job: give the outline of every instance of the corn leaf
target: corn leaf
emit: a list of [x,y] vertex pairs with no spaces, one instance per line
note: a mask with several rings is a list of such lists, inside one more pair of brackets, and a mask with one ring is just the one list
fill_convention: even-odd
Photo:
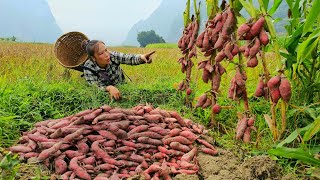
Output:
[[239,0],[243,7],[244,7],[251,17],[256,17],[255,8],[251,3],[247,2],[244,0]]
[[266,9],[268,9],[269,1],[270,0],[263,0],[264,9],[268,10]]
[[272,149],[268,150],[268,154],[279,156],[286,158],[295,159],[299,160],[307,164],[317,165],[318,166],[320,165],[320,161],[314,158],[313,155],[310,154],[303,149],[301,148],[292,148],[278,147],[280,148]]
[[188,0],[186,4],[186,8],[183,15],[184,17],[184,26],[187,27],[188,23],[189,25],[190,19],[190,0]]
[[272,16],[276,11],[282,2],[282,0],[274,0],[274,3],[270,10],[269,9],[268,14]]
[[290,143],[295,140],[298,136],[299,134],[303,133],[308,130],[311,126],[311,124],[308,125],[308,126],[301,128],[297,129],[291,133],[288,137],[278,144],[276,147],[279,148],[286,144]]
[[311,125],[311,126],[305,133],[303,137],[304,141],[309,141],[314,135],[320,131],[320,116],[318,116],[315,120]]
[[312,51],[316,48],[319,42],[320,36],[320,28],[319,28],[313,32],[308,38],[308,39],[303,42],[298,46],[297,57],[298,61],[303,61],[303,59],[308,59],[311,55]]
[[213,5],[214,1],[212,0],[206,0],[207,14],[208,17],[210,17],[212,13]]
[[319,11],[320,7],[320,1],[318,0],[314,0],[311,9],[308,15],[307,16],[304,28],[303,30],[304,34],[308,32],[312,32],[313,30],[313,25],[316,20],[317,20],[320,15]]

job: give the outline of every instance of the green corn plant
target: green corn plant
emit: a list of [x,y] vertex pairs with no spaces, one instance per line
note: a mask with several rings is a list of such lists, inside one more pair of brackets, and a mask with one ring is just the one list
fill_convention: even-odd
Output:
[[281,52],[281,54],[285,59],[285,68],[289,71],[290,77],[295,82],[294,86],[298,89],[300,89],[297,99],[302,103],[306,103],[306,104],[315,102],[319,100],[320,84],[320,53],[319,49],[320,35],[320,15],[319,11],[320,7],[320,1],[314,0],[316,1],[303,0],[299,1],[287,0],[289,8],[289,23],[286,27],[288,35],[285,44],[285,51]]

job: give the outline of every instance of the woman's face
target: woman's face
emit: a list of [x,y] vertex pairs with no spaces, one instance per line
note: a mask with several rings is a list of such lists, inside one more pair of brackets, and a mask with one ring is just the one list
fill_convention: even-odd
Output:
[[94,53],[94,57],[97,63],[100,67],[105,68],[110,62],[110,54],[106,47],[104,43],[99,42],[98,45],[97,51]]

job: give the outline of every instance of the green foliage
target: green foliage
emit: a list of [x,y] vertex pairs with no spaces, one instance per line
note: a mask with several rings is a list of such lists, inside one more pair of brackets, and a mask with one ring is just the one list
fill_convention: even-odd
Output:
[[4,38],[0,38],[0,41],[10,41],[14,42],[18,39],[14,36],[10,37]]
[[2,178],[9,179],[13,179],[15,178],[20,166],[20,161],[18,159],[18,154],[14,155],[13,155],[10,153],[8,153],[1,159],[0,164],[0,179],[4,179]]
[[145,47],[149,44],[156,43],[165,43],[165,40],[160,36],[156,34],[154,30],[149,30],[151,31],[143,31],[139,32],[137,36],[137,40],[140,44],[141,47]]
[[155,43],[153,44],[149,44],[144,48],[151,48],[149,49],[156,48],[178,48],[178,45],[176,43],[172,44],[166,43]]

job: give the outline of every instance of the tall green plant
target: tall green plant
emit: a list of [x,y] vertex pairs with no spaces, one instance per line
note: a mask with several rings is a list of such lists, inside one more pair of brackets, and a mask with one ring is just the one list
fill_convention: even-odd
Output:
[[289,24],[285,27],[288,33],[287,40],[285,44],[286,52],[282,52],[281,54],[285,59],[286,69],[289,71],[291,79],[296,80],[294,86],[300,88],[299,99],[300,103],[306,103],[306,104],[315,102],[319,100],[320,84],[320,58],[319,60],[320,53],[319,49],[320,35],[320,15],[319,11],[320,7],[320,1],[314,1],[300,0],[302,1],[287,0],[289,7]]

